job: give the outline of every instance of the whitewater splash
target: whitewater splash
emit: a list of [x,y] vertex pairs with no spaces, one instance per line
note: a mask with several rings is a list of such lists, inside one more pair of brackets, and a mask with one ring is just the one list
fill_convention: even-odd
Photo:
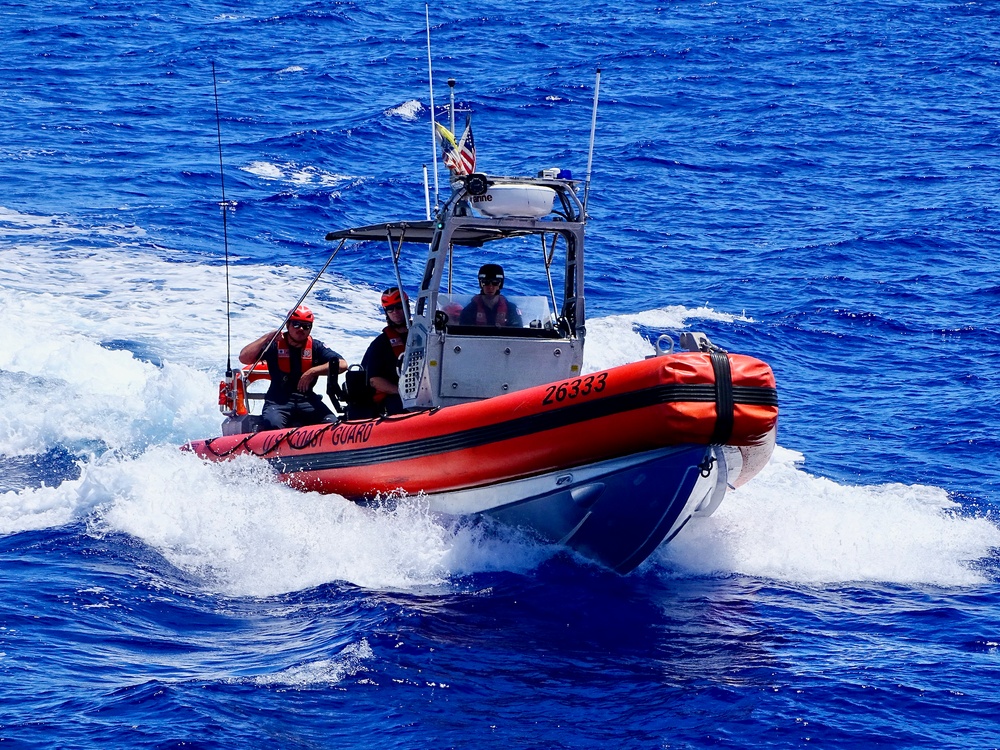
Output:
[[278,163],[256,160],[244,166],[239,167],[242,171],[268,181],[283,182],[294,188],[311,187],[320,187],[327,188],[334,187],[345,189],[349,186],[359,184],[362,178],[354,176],[331,173],[310,165],[302,165],[291,162]]
[[[152,547],[171,564],[202,581],[205,588],[233,595],[263,596],[299,590],[339,580],[374,589],[415,589],[446,584],[457,576],[492,570],[530,571],[559,550],[481,521],[434,516],[419,497],[365,509],[338,497],[298,492],[276,482],[267,465],[251,459],[211,465],[176,449],[184,440],[218,433],[220,416],[215,405],[223,358],[224,291],[220,275],[199,264],[170,262],[140,246],[141,231],[123,226],[87,231],[119,238],[116,250],[64,244],[77,230],[57,219],[0,211],[6,241],[17,248],[21,266],[0,269],[0,425],[0,457],[43,457],[51,450],[65,451],[78,462],[72,477],[49,483],[23,481],[0,494],[0,535],[84,523],[90,534],[126,533]],[[970,586],[985,579],[975,566],[1000,546],[1000,530],[990,520],[968,516],[939,488],[893,484],[857,488],[814,476],[802,469],[803,456],[778,447],[769,466],[750,484],[730,494],[712,518],[695,520],[641,569],[671,575],[746,575],[813,584],[854,581]],[[671,307],[588,320],[587,371],[597,370],[640,359],[653,351],[640,329],[697,329],[699,320],[732,322],[749,319],[705,308]],[[234,340],[242,342],[279,323],[281,311],[307,284],[311,274],[302,268],[241,265],[232,268]],[[318,317],[318,335],[355,362],[383,325],[376,288],[333,277],[326,280],[321,299],[310,302]],[[46,347],[39,347],[21,333],[39,325],[46,331]]]
[[[108,454],[85,465],[82,477],[53,487],[32,488],[0,494],[0,534],[85,522],[90,534],[124,533],[142,541],[209,590],[237,596],[266,596],[307,589],[338,580],[377,590],[417,590],[444,585],[456,577],[488,571],[528,572],[560,551],[492,523],[433,515],[419,496],[364,508],[337,496],[299,492],[277,482],[267,465],[251,458],[210,465],[171,446],[156,446],[133,458]],[[770,465],[750,484],[731,494],[711,518],[694,520],[640,570],[672,576],[738,574],[806,584],[873,582],[967,586],[985,581],[974,564],[1000,545],[1000,529],[986,519],[967,516],[938,488],[895,484],[855,488],[810,475],[797,466],[802,456],[778,447]]]
[[422,103],[416,100],[409,100],[397,106],[384,111],[384,115],[392,117],[398,117],[406,121],[416,121],[421,112],[425,109]]
[[250,678],[235,678],[232,682],[248,682],[258,686],[300,689],[336,685],[345,679],[368,671],[368,664],[374,660],[375,655],[367,640],[363,638],[357,643],[348,644],[335,658],[317,660],[285,669],[273,674],[260,675]]
[[268,464],[248,457],[213,465],[171,446],[156,446],[133,458],[109,453],[88,462],[80,479],[64,481],[57,487],[32,488],[0,494],[0,534],[83,523],[94,537],[122,532],[142,541],[208,590],[236,596],[266,596],[312,588],[335,580],[374,589],[411,590],[444,585],[451,577],[490,570],[530,570],[555,551],[544,545],[535,544],[518,533],[478,521],[434,516],[420,497],[386,498],[383,503],[364,507],[334,495],[300,492],[276,481]]
[[660,563],[685,574],[739,574],[807,584],[870,582],[967,586],[987,581],[975,562],[990,557],[1000,544],[1000,529],[988,518],[966,516],[942,488],[894,483],[868,486],[845,485],[802,471],[803,455],[777,446],[770,462],[754,480],[729,495],[709,519],[696,519],[669,545],[660,549]]

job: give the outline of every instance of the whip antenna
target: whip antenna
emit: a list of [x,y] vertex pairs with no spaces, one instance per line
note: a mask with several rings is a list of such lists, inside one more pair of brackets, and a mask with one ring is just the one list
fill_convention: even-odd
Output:
[[225,256],[226,302],[227,342],[227,363],[226,374],[227,378],[232,376],[231,353],[230,281],[229,276],[229,263],[227,221],[227,205],[224,183],[223,158],[221,135],[221,121],[219,109],[215,64],[211,61],[217,130],[222,201],[220,205],[222,210]]
[[434,170],[434,186],[435,216],[439,208],[439,194],[437,156],[437,135],[434,105],[433,84],[431,49],[430,25],[429,18],[429,6],[425,3],[425,12],[427,43],[429,86],[430,108],[432,131],[432,147]]
[[423,180],[424,188],[425,206],[426,218],[428,221],[432,218],[430,206],[428,170],[426,163],[423,166]]
[[449,78],[447,82],[450,90],[450,99],[449,112],[450,130],[454,136],[455,131],[455,93],[454,91],[456,83],[455,78]]
[[306,289],[287,313],[283,321],[264,345],[258,358],[246,369],[253,371],[262,360],[266,351],[280,334],[281,329],[285,327],[298,307],[302,304],[320,278],[346,243],[346,239],[343,239],[329,257],[324,265],[314,277]]
[[591,176],[591,171],[596,127],[601,71],[599,67],[596,72],[596,76],[592,115],[590,139],[587,168],[585,182],[583,206],[583,219],[586,223],[587,216],[586,212]]

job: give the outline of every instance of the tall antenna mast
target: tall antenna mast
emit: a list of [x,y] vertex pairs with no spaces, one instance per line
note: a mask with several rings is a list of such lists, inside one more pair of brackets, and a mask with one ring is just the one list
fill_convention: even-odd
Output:
[[221,204],[223,223],[225,255],[226,287],[227,350],[227,363],[226,374],[227,378],[232,376],[231,353],[231,330],[230,297],[229,261],[227,223],[227,211],[228,205],[226,200],[224,182],[223,157],[221,135],[221,120],[219,110],[215,65],[213,60],[211,64],[212,68],[213,84],[217,130],[221,188],[222,200]]
[[423,166],[423,179],[425,203],[426,220],[430,221],[432,217],[431,212],[429,192],[429,186],[428,169],[426,163]]
[[455,134],[455,93],[454,91],[456,83],[455,78],[449,78],[447,82],[450,90],[450,103],[449,107],[450,119],[450,129],[453,135]]
[[583,219],[585,223],[588,217],[586,212],[589,193],[595,136],[599,94],[601,71],[599,67],[596,72],[596,78],[593,104],[591,128],[589,149],[587,167],[585,182],[583,206]]
[[425,3],[425,13],[427,44],[428,68],[428,74],[430,105],[433,161],[434,167],[434,200],[435,204],[434,211],[436,216],[439,208],[439,196],[438,174],[437,157],[437,138],[435,112],[433,88],[433,74],[432,69],[431,44],[429,14],[429,6]]

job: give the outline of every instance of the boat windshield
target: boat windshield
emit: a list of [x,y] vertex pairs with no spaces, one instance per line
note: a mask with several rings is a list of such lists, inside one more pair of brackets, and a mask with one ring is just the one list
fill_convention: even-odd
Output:
[[[547,298],[542,296],[504,295],[508,305],[513,307],[519,313],[516,317],[511,315],[510,320],[515,322],[519,319],[521,328],[553,330],[557,321]],[[474,314],[473,294],[450,294],[440,293],[438,297],[437,309],[444,312],[448,317],[448,325],[453,326],[460,325],[463,310],[470,308],[470,314]]]

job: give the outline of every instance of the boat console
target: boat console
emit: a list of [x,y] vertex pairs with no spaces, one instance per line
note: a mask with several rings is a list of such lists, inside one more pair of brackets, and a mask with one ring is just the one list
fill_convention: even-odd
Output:
[[[409,235],[428,242],[428,256],[417,295],[401,372],[400,393],[406,409],[432,408],[483,399],[579,375],[582,367],[585,334],[583,285],[584,213],[572,180],[554,177],[518,178],[474,174],[454,183],[454,191],[429,230]],[[517,327],[462,326],[457,315],[473,296],[456,294],[452,288],[452,269],[457,256],[472,248],[479,259],[534,255],[551,295],[526,297],[510,296],[508,303],[518,308],[524,325]],[[407,231],[399,231],[397,242],[407,242]],[[490,253],[483,252],[488,242]]]

